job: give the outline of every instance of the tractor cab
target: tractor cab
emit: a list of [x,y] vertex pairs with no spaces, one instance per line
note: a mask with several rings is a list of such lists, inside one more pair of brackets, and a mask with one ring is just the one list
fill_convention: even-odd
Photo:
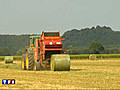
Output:
[[38,39],[42,36],[30,36],[30,47],[35,47],[36,45],[36,39]]
[[41,35],[40,43],[41,47],[45,48],[42,50],[44,51],[40,53],[43,53],[43,59],[47,59],[50,60],[52,54],[61,54],[62,52],[62,40],[60,34],[60,32],[42,32],[42,37]]

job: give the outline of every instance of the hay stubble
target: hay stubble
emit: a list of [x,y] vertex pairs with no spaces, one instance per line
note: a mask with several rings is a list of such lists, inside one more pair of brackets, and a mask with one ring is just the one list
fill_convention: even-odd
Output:
[[54,71],[27,71],[19,69],[16,69],[20,66],[20,62],[19,61],[13,62],[17,64],[13,64],[14,68],[12,69],[12,65],[8,63],[9,68],[5,68],[3,65],[5,64],[1,62],[0,63],[0,74],[1,80],[5,78],[9,78],[16,79],[16,85],[12,86],[4,86],[0,84],[0,88],[2,89],[11,88],[16,88],[23,89],[27,88],[32,89],[46,89],[44,88],[51,89],[74,89],[89,88],[97,88],[104,89],[108,88],[113,89],[120,89],[120,61],[119,59],[116,59],[112,60],[100,60],[96,61],[84,60],[72,60],[71,63],[71,71]]

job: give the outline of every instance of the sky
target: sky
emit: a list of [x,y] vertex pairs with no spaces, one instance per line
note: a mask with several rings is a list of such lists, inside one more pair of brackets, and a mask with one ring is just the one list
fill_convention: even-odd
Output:
[[35,34],[41,34],[42,31],[60,31],[62,35],[65,31],[67,31],[73,29],[80,29],[89,27],[90,28],[97,25],[106,26],[104,25],[111,27],[113,30],[120,31],[120,0],[0,0],[0,34],[26,34],[30,33],[30,34],[34,33]]

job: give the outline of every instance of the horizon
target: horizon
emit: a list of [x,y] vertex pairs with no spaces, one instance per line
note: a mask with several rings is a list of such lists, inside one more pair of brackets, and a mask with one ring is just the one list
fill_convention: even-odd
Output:
[[[20,33],[20,34],[15,34],[15,33],[0,33],[0,35],[27,35],[29,34],[32,35],[32,34],[41,35],[42,34],[42,32],[39,33]],[[63,34],[68,31],[71,31],[71,30],[79,30],[79,31],[88,28],[91,29],[92,27],[85,27],[86,28],[76,29],[75,27],[74,29],[68,30],[63,33],[62,33],[60,31],[61,37]],[[119,30],[114,30],[110,26],[109,28],[111,28],[111,30],[116,32],[120,32]],[[104,27],[104,26],[100,26],[101,25],[93,26],[95,29],[97,26]],[[47,32],[54,32],[54,31],[47,31]],[[105,27],[108,27],[108,26],[105,26]],[[55,32],[57,32],[55,31]]]
[[50,0],[52,1],[46,0],[0,0],[0,12],[1,10],[0,19],[0,29],[1,33],[0,34],[17,34],[28,33],[32,34],[37,33],[39,34],[40,33],[44,30],[49,30],[61,31],[61,35],[65,32],[69,30],[76,29],[89,28],[99,25],[102,26],[107,26],[112,28],[112,30],[119,31],[120,29],[120,22],[119,20],[120,12],[118,12],[120,7],[119,2],[120,4],[120,0],[89,0],[91,1],[85,0]]

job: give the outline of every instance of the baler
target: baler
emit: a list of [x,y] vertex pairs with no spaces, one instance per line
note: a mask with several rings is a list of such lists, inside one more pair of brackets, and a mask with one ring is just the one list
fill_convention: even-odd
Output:
[[61,71],[69,71],[70,69],[70,56],[67,54],[65,54],[65,51],[62,51],[62,40],[66,40],[64,39],[62,39],[60,35],[60,32],[42,32],[42,35],[30,36],[30,47],[26,48],[26,54],[23,54],[22,57],[21,66],[23,70],[36,70],[36,71],[40,70],[44,70]]

